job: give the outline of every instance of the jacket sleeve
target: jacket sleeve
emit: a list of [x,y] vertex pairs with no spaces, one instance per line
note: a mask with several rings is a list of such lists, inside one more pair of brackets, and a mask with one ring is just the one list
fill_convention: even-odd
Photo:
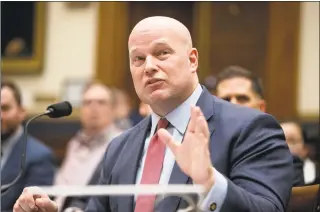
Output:
[[293,155],[294,174],[294,181],[293,186],[303,186],[305,183],[303,171],[303,161],[297,156]]
[[227,194],[224,202],[221,208],[221,212],[235,211],[240,212],[284,212],[290,197],[293,179],[293,158],[286,143],[283,131],[279,124],[272,116],[265,114],[261,114],[243,124],[238,136],[232,144],[230,155],[230,174],[227,179],[228,183]]

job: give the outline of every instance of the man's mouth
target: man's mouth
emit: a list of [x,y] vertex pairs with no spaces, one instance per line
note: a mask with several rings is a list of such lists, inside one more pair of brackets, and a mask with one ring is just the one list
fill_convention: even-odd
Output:
[[155,84],[155,83],[163,81],[164,80],[158,79],[154,79],[156,78],[152,79],[151,79],[147,81],[147,85]]

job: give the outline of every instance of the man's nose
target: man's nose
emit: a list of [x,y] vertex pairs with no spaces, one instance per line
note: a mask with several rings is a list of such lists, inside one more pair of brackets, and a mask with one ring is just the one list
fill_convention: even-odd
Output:
[[157,71],[158,69],[155,62],[155,58],[151,56],[150,56],[146,57],[145,73],[146,72],[147,74],[151,74]]

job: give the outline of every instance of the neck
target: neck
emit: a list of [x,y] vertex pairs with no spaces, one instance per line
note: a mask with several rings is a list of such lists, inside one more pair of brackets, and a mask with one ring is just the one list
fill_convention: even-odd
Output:
[[83,133],[88,136],[94,136],[99,134],[103,132],[109,125],[109,124],[107,125],[102,126],[104,127],[90,128],[83,128]]
[[188,90],[188,92],[185,92],[185,94],[162,101],[156,103],[152,105],[150,105],[152,109],[154,112],[155,113],[160,116],[163,117],[172,111],[180,105],[190,97],[197,87],[198,83],[199,82],[195,83]]
[[8,139],[9,141],[11,137],[12,138],[14,134],[18,131],[19,127],[19,126],[17,127],[12,129],[7,131],[8,132],[2,133],[1,134],[1,142],[2,144],[7,143]]

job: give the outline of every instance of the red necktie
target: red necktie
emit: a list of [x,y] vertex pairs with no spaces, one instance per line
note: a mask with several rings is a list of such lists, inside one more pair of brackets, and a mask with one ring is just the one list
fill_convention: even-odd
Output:
[[[147,152],[141,182],[141,184],[158,184],[160,179],[161,172],[166,148],[165,144],[159,139],[157,133],[151,138],[151,140]],[[155,195],[139,195],[136,201],[135,212],[153,212],[154,204],[156,197]],[[161,128],[166,128],[168,125],[168,121],[164,118],[159,120],[157,128],[157,132]]]

